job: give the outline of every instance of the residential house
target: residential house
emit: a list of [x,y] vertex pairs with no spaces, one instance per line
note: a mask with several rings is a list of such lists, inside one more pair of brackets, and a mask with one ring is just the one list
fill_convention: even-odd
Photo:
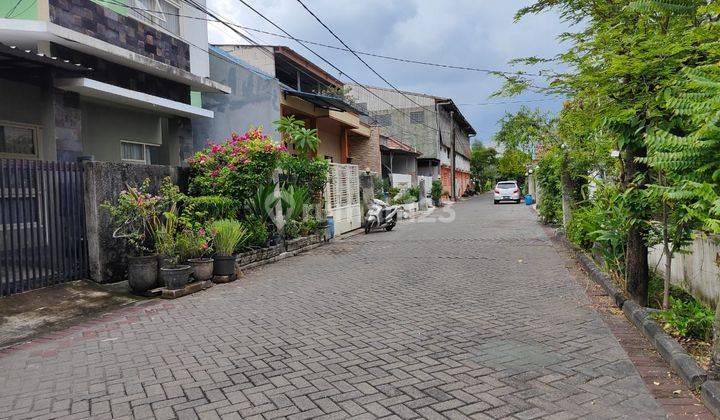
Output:
[[232,132],[243,132],[252,127],[262,127],[264,133],[275,139],[280,139],[274,123],[279,119],[281,95],[280,82],[274,77],[216,46],[210,46],[210,78],[232,88],[232,93],[201,93],[202,108],[210,110],[214,113],[214,119],[198,119],[193,121],[194,147],[196,151],[205,147],[208,141],[219,142],[229,137]]
[[0,0],[0,51],[0,91],[4,94],[0,106],[0,156],[33,159],[68,161],[90,156],[97,160],[177,165],[192,153],[192,120],[213,118],[213,112],[202,108],[198,100],[200,92],[229,94],[231,88],[210,79],[205,14],[186,3],[173,0]]
[[334,163],[351,163],[357,165],[363,170],[380,173],[379,136],[371,136],[371,125],[361,121],[362,111],[358,109],[342,95],[343,83],[339,80],[293,50],[282,46],[229,45],[216,46],[264,73],[274,77],[279,81],[280,97],[280,116],[293,115],[305,121],[306,127],[317,128],[320,141],[318,155],[323,156]]
[[386,136],[380,136],[380,147],[382,159],[382,178],[389,180],[391,186],[396,187],[407,187],[417,185],[418,170],[417,159],[420,155],[414,148],[396,139]]
[[421,153],[417,160],[417,174],[442,180],[444,192],[451,193],[453,157],[455,168],[455,192],[458,197],[465,191],[470,182],[470,158],[471,154],[470,139],[476,132],[451,99],[413,92],[398,92],[392,89],[354,85],[349,85],[351,89],[349,95],[353,97],[357,107],[365,110],[371,119],[379,125],[381,134],[399,140]]
[[285,46],[218,45],[220,49],[265,73],[278,79],[280,92],[280,108],[278,117],[291,115],[304,121],[306,127],[317,129],[320,142],[317,153],[333,163],[326,198],[326,206],[328,213],[334,216],[336,232],[341,233],[360,227],[361,223],[359,192],[359,171],[366,171],[381,174],[379,131],[361,119],[363,112],[343,95],[344,83],[293,50]]

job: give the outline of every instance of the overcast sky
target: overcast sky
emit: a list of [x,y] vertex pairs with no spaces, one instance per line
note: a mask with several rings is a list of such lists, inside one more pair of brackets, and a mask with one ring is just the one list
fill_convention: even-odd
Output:
[[[508,0],[302,0],[354,50],[425,61],[480,68],[511,70],[507,62],[514,58],[528,56],[553,56],[564,48],[557,40],[557,36],[568,28],[559,24],[556,15],[533,16],[518,23],[512,22],[515,10],[530,2]],[[389,61],[363,56],[365,60],[394,85],[401,89],[452,98],[478,133],[477,139],[488,141],[496,131],[498,119],[505,113],[517,110],[522,104],[495,104],[491,106],[465,105],[491,102],[529,100],[525,105],[555,112],[561,107],[561,98],[538,102],[545,97],[534,94],[527,94],[509,99],[487,97],[503,84],[498,78],[481,73],[437,68]],[[340,46],[338,42],[294,0],[246,0],[256,8],[295,37]],[[363,84],[388,87],[350,53],[312,46],[314,50]],[[276,32],[278,31],[236,0],[207,0],[209,9],[240,25]],[[248,32],[260,44],[287,45],[337,77],[338,73],[294,41]],[[226,28],[215,23],[210,25],[210,43],[247,43]]]

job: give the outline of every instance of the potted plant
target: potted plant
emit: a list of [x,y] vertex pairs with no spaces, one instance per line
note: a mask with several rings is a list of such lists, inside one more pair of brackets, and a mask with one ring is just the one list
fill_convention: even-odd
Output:
[[223,219],[212,223],[211,228],[214,238],[214,248],[215,252],[214,261],[214,274],[220,276],[232,276],[235,272],[235,261],[234,250],[247,238],[247,234],[240,221],[235,220]]
[[177,217],[175,204],[173,204],[170,211],[163,213],[163,220],[155,218],[153,224],[156,249],[161,258],[160,277],[162,282],[167,289],[181,289],[187,284],[191,273],[191,266],[186,264],[181,264],[181,259],[180,248],[176,237],[177,231]]
[[112,224],[115,228],[112,233],[113,238],[125,240],[130,250],[127,265],[127,279],[131,291],[138,293],[143,293],[156,287],[158,276],[158,261],[153,242],[153,236],[150,222],[156,218],[161,206],[161,197],[149,193],[150,180],[146,178],[140,187],[128,187],[119,194],[117,203],[113,204],[106,200],[101,207],[108,211]]
[[192,274],[195,280],[200,281],[211,280],[213,273],[214,259],[208,256],[212,250],[210,245],[211,238],[203,227],[198,229],[186,229],[178,234],[176,241],[182,259],[188,263],[192,268]]

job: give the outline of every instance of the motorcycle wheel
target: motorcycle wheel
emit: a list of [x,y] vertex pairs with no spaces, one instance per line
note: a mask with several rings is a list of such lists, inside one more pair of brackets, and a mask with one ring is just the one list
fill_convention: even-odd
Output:
[[385,227],[386,231],[388,231],[388,232],[392,230],[395,226],[395,224],[390,224]]
[[370,225],[366,225],[364,230],[365,234],[369,234],[371,229]]

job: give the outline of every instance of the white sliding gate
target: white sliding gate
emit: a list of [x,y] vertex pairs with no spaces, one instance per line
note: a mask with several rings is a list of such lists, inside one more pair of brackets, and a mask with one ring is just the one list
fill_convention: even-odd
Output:
[[347,164],[330,164],[329,176],[325,194],[326,208],[328,214],[333,216],[336,234],[341,234],[361,227],[361,211],[359,187],[359,170],[357,165]]

